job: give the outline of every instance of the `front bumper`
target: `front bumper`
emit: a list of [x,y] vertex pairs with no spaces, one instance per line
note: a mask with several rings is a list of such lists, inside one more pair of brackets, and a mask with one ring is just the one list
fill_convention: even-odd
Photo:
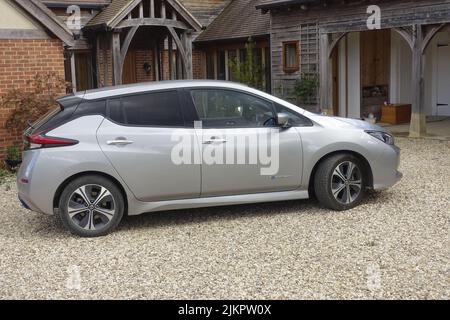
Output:
[[394,186],[403,178],[403,174],[399,170],[400,165],[401,151],[398,147],[394,146],[390,146],[386,145],[382,153],[375,163],[372,169],[373,173],[373,186],[374,190],[384,190]]

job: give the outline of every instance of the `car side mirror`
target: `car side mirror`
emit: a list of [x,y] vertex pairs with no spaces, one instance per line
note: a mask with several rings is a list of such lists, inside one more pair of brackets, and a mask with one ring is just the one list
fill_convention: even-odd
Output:
[[290,120],[289,116],[285,113],[278,113],[277,116],[277,123],[279,127],[284,128],[288,128],[290,127],[289,120]]

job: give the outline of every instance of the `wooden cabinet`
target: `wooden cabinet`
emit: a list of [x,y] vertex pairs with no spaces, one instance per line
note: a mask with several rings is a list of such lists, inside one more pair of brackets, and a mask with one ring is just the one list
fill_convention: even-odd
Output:
[[395,125],[400,124],[409,123],[411,119],[411,104],[390,104],[392,105],[382,106],[382,115],[381,122]]

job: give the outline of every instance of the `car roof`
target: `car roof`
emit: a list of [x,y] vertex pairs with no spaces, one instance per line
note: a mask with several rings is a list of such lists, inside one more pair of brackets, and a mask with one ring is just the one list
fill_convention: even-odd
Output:
[[75,97],[81,98],[85,100],[93,100],[118,96],[162,90],[197,87],[212,87],[236,89],[248,91],[253,91],[247,86],[241,84],[225,81],[201,80],[176,80],[174,81],[169,81],[149,82],[136,84],[115,86],[113,87],[105,87],[76,93]]

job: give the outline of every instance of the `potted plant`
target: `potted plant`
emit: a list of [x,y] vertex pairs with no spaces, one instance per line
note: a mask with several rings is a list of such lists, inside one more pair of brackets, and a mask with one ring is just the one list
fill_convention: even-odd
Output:
[[9,171],[14,171],[19,167],[22,162],[21,150],[19,146],[15,145],[8,147],[6,153],[6,157],[5,164]]

